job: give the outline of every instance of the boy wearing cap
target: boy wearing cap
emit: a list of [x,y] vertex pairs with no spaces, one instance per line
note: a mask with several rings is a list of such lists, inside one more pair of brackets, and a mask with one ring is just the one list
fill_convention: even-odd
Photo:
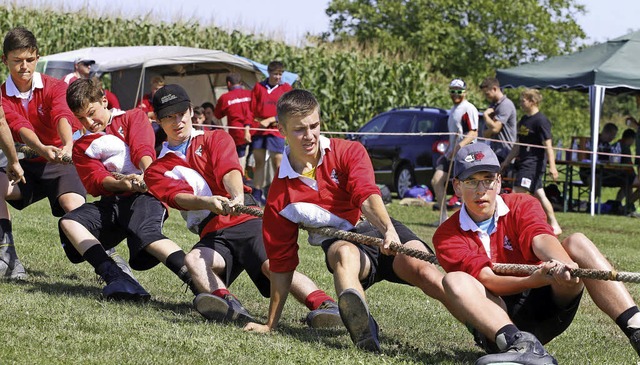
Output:
[[[88,132],[74,143],[73,160],[81,180],[90,194],[101,199],[84,205],[64,215],[59,222],[60,232],[67,256],[72,263],[79,263],[86,260],[95,268],[96,273],[104,279],[106,285],[103,289],[103,296],[108,299],[131,300],[148,300],[150,296],[141,285],[128,275],[105,253],[105,249],[113,248],[126,238],[129,247],[131,267],[137,270],[147,270],[161,262],[186,283],[190,283],[190,277],[184,263],[185,254],[177,245],[161,233],[168,211],[161,202],[149,194],[143,183],[142,174],[155,158],[153,130],[144,112],[138,109],[133,109],[126,112],[116,109],[107,109],[107,101],[99,82],[94,79],[79,79],[68,87],[66,100],[69,106]],[[119,179],[112,176],[114,172],[125,176]]]
[[86,79],[90,77],[91,70],[92,66],[96,64],[95,60],[84,58],[86,57],[78,57],[74,62],[74,71],[66,75],[63,79],[64,82],[69,85],[73,82],[78,79]]
[[[445,297],[441,282],[443,275],[433,264],[403,255],[396,255],[388,249],[392,241],[417,250],[431,252],[430,248],[405,226],[389,217],[375,182],[372,165],[363,146],[355,142],[338,139],[329,139],[320,135],[320,109],[318,101],[309,91],[297,89],[284,94],[278,102],[277,109],[280,130],[288,141],[278,175],[273,182],[265,209],[263,230],[264,242],[272,273],[271,302],[266,325],[254,323],[247,325],[246,330],[265,332],[273,330],[278,324],[294,271],[299,264],[298,249],[298,236],[299,224],[311,227],[332,227],[384,239],[384,248],[357,244],[343,240],[310,234],[309,243],[324,248],[326,268],[333,274],[335,288],[339,296],[339,309],[342,320],[356,346],[369,351],[380,351],[378,325],[369,311],[365,298],[365,289],[382,280],[417,286],[427,295],[443,302]],[[362,213],[367,220],[359,220]]]
[[[228,214],[234,205],[256,205],[249,188],[242,183],[242,173],[232,137],[223,130],[201,131],[192,128],[192,106],[186,92],[178,85],[168,85],[158,90],[153,99],[154,109],[167,138],[159,157],[146,171],[145,180],[151,193],[169,206],[181,210],[189,228],[200,236],[200,240],[187,255],[185,262],[192,276],[195,287],[199,293],[194,300],[195,309],[208,319],[226,322],[231,321],[243,323],[254,319],[227,288],[245,270],[262,295],[269,297],[270,273],[261,234],[262,219],[246,214]],[[305,276],[296,272],[292,293],[311,310],[306,321],[311,327],[333,327],[340,322],[336,302]]]
[[[433,240],[438,260],[447,273],[442,281],[453,315],[473,331],[476,343],[490,354],[479,359],[476,364],[511,362],[522,364],[556,364],[555,359],[541,346],[559,335],[569,326],[578,308],[585,287],[598,307],[617,323],[630,340],[634,349],[640,354],[640,315],[637,307],[624,285],[620,282],[572,278],[568,269],[577,267],[605,270],[612,270],[611,266],[593,243],[581,233],[572,234],[561,242],[555,236],[537,199],[526,194],[498,194],[501,189],[500,165],[495,154],[486,144],[478,143],[462,147],[455,156],[453,188],[463,201],[462,208],[442,224],[436,231]],[[506,263],[539,265],[539,269],[528,277],[497,275],[492,270],[493,263]]]
[[9,76],[2,86],[2,104],[14,141],[25,144],[37,153],[38,157],[20,160],[26,182],[10,185],[6,173],[0,173],[0,249],[3,261],[7,254],[12,265],[10,277],[17,279],[26,278],[27,274],[15,251],[13,243],[12,230],[7,202],[16,209],[20,210],[44,198],[49,198],[52,214],[58,217],[82,205],[85,201],[86,192],[73,166],[64,162],[70,157],[73,143],[73,132],[83,128],[68,107],[65,99],[66,85],[63,81],[34,71],[39,57],[37,41],[33,33],[21,26],[10,30],[4,38],[2,59],[9,71]]
[[441,216],[438,224],[441,224],[447,217],[446,210],[442,209],[445,203],[446,197],[446,192],[445,188],[446,182],[449,177],[451,162],[458,149],[468,144],[475,142],[477,137],[478,121],[478,109],[466,99],[466,83],[460,79],[453,79],[449,86],[449,94],[454,105],[449,113],[448,124],[448,129],[450,133],[456,133],[449,136],[449,143],[444,155],[439,158],[436,164],[435,171],[431,181],[434,191],[435,202],[434,209],[441,209]]

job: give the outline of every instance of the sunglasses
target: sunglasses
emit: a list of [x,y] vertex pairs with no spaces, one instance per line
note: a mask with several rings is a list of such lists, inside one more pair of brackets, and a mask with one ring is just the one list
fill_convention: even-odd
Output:
[[464,93],[465,93],[466,90],[449,90],[449,93],[452,94],[456,94],[460,95]]

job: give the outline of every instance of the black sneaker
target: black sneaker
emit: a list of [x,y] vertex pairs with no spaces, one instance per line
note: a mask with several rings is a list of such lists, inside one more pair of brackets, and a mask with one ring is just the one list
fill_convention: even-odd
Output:
[[12,243],[5,243],[0,245],[0,278],[10,279],[17,280],[25,280],[28,276],[24,267],[18,257],[16,252],[15,247]]
[[370,314],[367,306],[364,300],[357,290],[349,288],[340,294],[338,303],[340,316],[349,333],[352,340],[357,347],[372,352],[381,352],[379,340],[379,328],[376,322]]
[[556,359],[549,354],[535,336],[527,332],[519,331],[514,336],[514,340],[510,347],[505,351],[500,353],[487,355],[480,358],[476,361],[475,365],[514,364],[529,365],[558,365]]
[[228,294],[223,297],[227,302],[229,306],[229,310],[226,317],[226,321],[234,322],[238,324],[243,325],[250,322],[255,322],[255,320],[249,313],[242,305],[236,297],[230,294]]
[[229,306],[228,302],[224,299],[209,293],[201,293],[196,296],[193,302],[194,308],[204,317],[209,320],[220,322],[224,322],[228,312],[229,312]]
[[123,272],[121,268],[113,261],[108,261],[95,270],[104,280],[106,284],[102,291],[103,297],[110,300],[139,301],[148,301],[150,298],[150,294],[135,280],[130,276]]
[[317,309],[309,312],[306,317],[304,321],[309,327],[317,329],[322,328],[328,328],[339,327],[343,325],[337,303],[333,301],[327,300],[320,305]]
[[629,337],[629,339],[633,348],[634,348],[638,355],[640,356],[640,329],[635,329],[635,331]]
[[138,281],[135,277],[132,271],[132,270],[125,259],[118,254],[115,250],[115,248],[110,248],[112,249],[105,250],[105,251],[110,258],[117,264],[124,273],[130,276],[133,280],[137,282]]
[[202,293],[197,295],[194,301],[194,307],[199,313],[207,319],[223,323],[232,322],[242,325],[254,321],[254,319],[235,297],[230,294],[225,295],[224,298],[211,294],[206,293]]

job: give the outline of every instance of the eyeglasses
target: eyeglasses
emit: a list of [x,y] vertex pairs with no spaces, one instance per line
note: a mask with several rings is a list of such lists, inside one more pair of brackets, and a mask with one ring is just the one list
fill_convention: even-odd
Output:
[[452,94],[457,94],[459,95],[465,93],[466,90],[449,90],[449,93]]
[[463,187],[470,190],[475,189],[479,189],[477,188],[481,185],[480,184],[487,190],[493,190],[497,181],[498,181],[498,177],[491,179],[477,179],[461,180],[461,183]]

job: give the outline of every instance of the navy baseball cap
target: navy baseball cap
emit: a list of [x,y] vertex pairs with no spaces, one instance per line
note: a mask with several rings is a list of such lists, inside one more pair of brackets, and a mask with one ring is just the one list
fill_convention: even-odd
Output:
[[460,180],[464,180],[475,173],[484,171],[491,172],[500,172],[500,164],[497,157],[492,149],[487,144],[479,142],[466,145],[457,152],[454,161],[454,177]]
[[155,92],[152,102],[155,114],[159,120],[164,118],[173,114],[182,113],[186,111],[190,108],[191,104],[190,98],[184,89],[180,85],[174,84],[170,84],[162,87]]

